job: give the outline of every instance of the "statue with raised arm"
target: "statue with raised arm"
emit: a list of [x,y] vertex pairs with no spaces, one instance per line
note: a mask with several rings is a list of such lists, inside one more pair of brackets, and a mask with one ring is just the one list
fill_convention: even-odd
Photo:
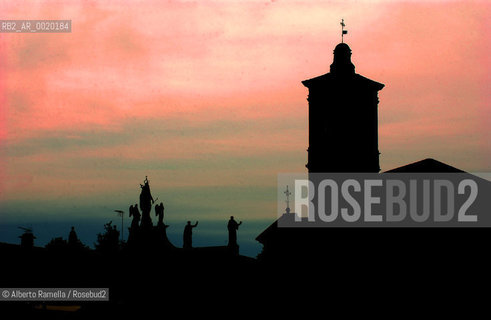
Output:
[[183,240],[183,248],[188,249],[192,248],[192,229],[198,226],[198,221],[193,225],[192,226],[190,221],[187,221],[187,223],[184,229]]
[[233,216],[231,216],[227,227],[228,227],[229,239],[228,246],[231,247],[237,247],[237,231],[239,227],[242,223],[242,221],[241,221],[238,223],[235,221]]

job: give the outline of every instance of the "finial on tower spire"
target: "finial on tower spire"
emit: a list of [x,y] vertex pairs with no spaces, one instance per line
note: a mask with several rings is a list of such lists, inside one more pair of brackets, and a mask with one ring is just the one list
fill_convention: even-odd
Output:
[[289,197],[292,193],[289,191],[288,186],[288,184],[285,192],[284,192],[286,196],[286,205],[287,203],[286,213],[290,213],[291,210],[289,206]]
[[344,20],[343,18],[341,22],[342,23],[340,23],[342,27],[342,43],[344,43],[344,35],[348,33],[348,31],[346,30],[344,30],[345,25]]

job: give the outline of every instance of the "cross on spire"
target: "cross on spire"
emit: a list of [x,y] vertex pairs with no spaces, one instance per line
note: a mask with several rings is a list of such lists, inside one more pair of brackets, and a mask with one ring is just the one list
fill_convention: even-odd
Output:
[[344,20],[343,18],[340,24],[342,27],[342,43],[344,43],[344,35],[348,33],[348,31],[346,30],[344,30],[345,25]]
[[288,184],[285,192],[284,192],[286,196],[286,205],[287,203],[286,213],[290,213],[289,201],[289,197],[292,193],[289,191],[288,186]]

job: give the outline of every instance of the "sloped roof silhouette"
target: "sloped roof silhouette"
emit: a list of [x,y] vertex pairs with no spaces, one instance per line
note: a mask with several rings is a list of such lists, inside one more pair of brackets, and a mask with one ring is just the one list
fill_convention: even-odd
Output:
[[[315,236],[324,231],[322,228],[282,228],[278,228],[278,223],[282,221],[282,225],[288,225],[289,223],[294,221],[295,213],[291,213],[289,214],[284,214],[275,221],[261,233],[256,237],[256,241],[264,244],[269,238],[279,237],[281,241],[291,238],[300,236],[311,235]],[[383,172],[384,173],[466,173],[466,172],[431,158],[425,159]],[[301,223],[308,223],[306,219],[301,219]]]
[[295,213],[285,213],[275,221],[256,237],[256,241],[263,243],[267,240],[268,237],[274,236],[274,235],[278,230],[278,221],[283,220],[293,220],[294,218]]
[[384,172],[389,173],[434,173],[462,173],[466,172],[456,168],[444,163],[431,158],[428,158],[423,160],[393,169]]
[[[327,84],[331,85],[338,84],[340,80],[335,74],[331,73],[326,73],[326,74],[313,78],[302,81],[303,85],[309,88],[316,85]],[[377,82],[355,73],[347,79],[352,82],[369,88],[377,91],[381,90],[385,85],[381,83]]]

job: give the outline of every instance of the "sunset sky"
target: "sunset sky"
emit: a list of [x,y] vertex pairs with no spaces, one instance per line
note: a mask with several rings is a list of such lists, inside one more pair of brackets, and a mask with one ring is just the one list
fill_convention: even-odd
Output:
[[300,81],[329,72],[334,47],[341,41],[339,20],[344,19],[349,32],[345,39],[353,51],[352,60],[358,73],[386,85],[379,95],[379,144],[382,171],[430,157],[469,172],[491,171],[491,120],[490,55],[491,1],[123,1],[5,1],[0,2],[0,19],[72,19],[72,32],[63,34],[0,34],[0,223],[100,218],[107,221],[113,219],[112,209],[126,209],[138,201],[139,185],[148,175],[153,195],[166,204],[166,218],[177,223],[190,219],[226,220],[232,214],[242,220],[264,219],[271,222],[276,216],[276,195],[277,173],[305,172],[308,145],[307,90]]

